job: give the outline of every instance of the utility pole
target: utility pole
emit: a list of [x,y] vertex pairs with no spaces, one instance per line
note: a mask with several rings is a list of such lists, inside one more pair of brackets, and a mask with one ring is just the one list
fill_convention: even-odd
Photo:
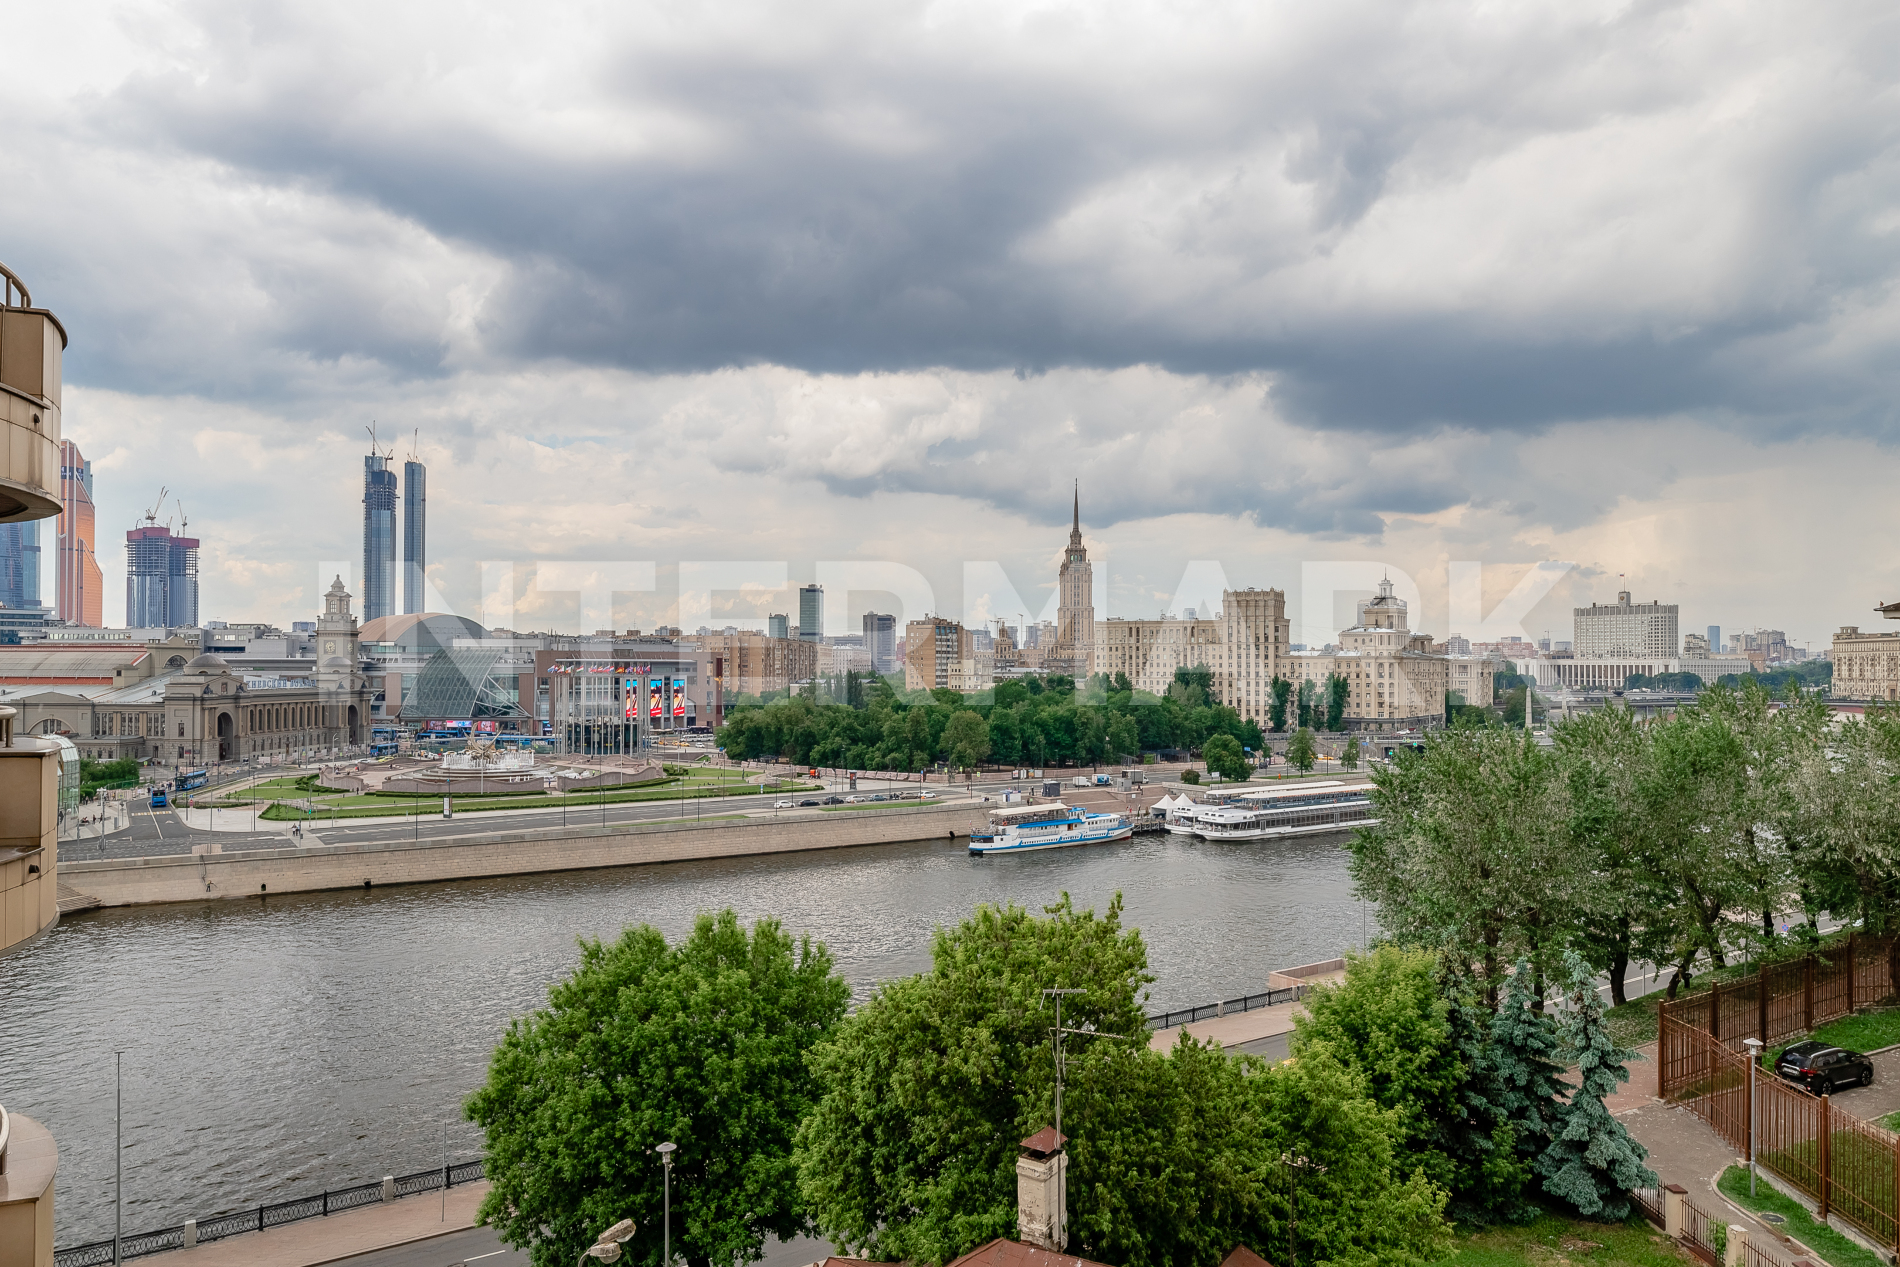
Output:
[[1047,988],[1040,991],[1045,998],[1054,997],[1057,1021],[1052,1035],[1055,1070],[1054,1093],[1054,1122],[1056,1153],[1059,1215],[1054,1232],[1055,1249],[1060,1251],[1066,1248],[1066,1149],[1061,1127],[1062,1119],[1062,1098],[1064,1078],[1064,1029],[1062,1023],[1062,1003],[1064,996],[1082,994],[1085,990],[1078,988]]

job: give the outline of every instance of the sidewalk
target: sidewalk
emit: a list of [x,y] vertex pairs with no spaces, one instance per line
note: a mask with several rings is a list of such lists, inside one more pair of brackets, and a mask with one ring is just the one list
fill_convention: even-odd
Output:
[[262,818],[263,809],[188,808],[176,806],[174,813],[191,831],[222,832],[241,834],[277,833],[288,834],[294,822],[266,820]]
[[1728,1166],[1738,1161],[1735,1152],[1713,1129],[1687,1109],[1666,1104],[1655,1097],[1657,1045],[1653,1041],[1636,1049],[1637,1057],[1629,1063],[1630,1081],[1606,1101],[1606,1106],[1650,1153],[1645,1163],[1666,1183],[1678,1183],[1700,1193]]
[[476,1209],[491,1186],[484,1180],[456,1186],[448,1191],[444,1217],[442,1193],[425,1193],[324,1217],[309,1218],[258,1233],[248,1233],[181,1250],[164,1253],[164,1267],[313,1267],[333,1260],[473,1227]]

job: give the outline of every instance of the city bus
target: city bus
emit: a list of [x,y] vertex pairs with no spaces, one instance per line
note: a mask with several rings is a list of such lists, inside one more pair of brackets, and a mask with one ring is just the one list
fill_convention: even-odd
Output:
[[175,781],[175,791],[184,792],[205,786],[208,781],[208,769],[200,769],[199,770],[182,772]]

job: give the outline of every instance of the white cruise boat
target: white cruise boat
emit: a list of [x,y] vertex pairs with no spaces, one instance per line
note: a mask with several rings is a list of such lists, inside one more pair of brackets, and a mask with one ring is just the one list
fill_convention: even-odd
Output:
[[969,852],[974,855],[998,854],[1099,843],[1131,838],[1133,829],[1131,821],[1124,815],[1096,813],[1059,803],[994,809],[989,812],[989,830],[975,832],[970,836]]
[[1167,830],[1212,841],[1243,841],[1330,833],[1376,824],[1369,795],[1370,785],[1327,781],[1231,794],[1225,804],[1200,804],[1182,798],[1167,810]]

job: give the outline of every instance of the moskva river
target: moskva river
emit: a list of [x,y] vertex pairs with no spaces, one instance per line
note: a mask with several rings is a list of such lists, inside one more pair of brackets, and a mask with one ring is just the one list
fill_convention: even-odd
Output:
[[1365,940],[1371,915],[1351,894],[1341,838],[1213,846],[1152,837],[1122,844],[978,860],[942,842],[261,899],[92,912],[67,919],[33,946],[0,960],[0,1104],[46,1123],[58,1140],[57,1243],[63,1246],[113,1235],[114,1050],[122,1050],[125,1233],[351,1184],[479,1156],[479,1136],[457,1113],[508,1021],[544,1003],[548,986],[574,969],[577,937],[612,938],[627,924],[652,923],[672,938],[689,929],[695,914],[731,905],[745,921],[768,915],[827,944],[859,1000],[880,982],[927,968],[932,933],[983,902],[1041,906],[1065,891],[1100,912],[1118,890],[1149,947],[1153,1012],[1261,990],[1269,970],[1331,957]]

